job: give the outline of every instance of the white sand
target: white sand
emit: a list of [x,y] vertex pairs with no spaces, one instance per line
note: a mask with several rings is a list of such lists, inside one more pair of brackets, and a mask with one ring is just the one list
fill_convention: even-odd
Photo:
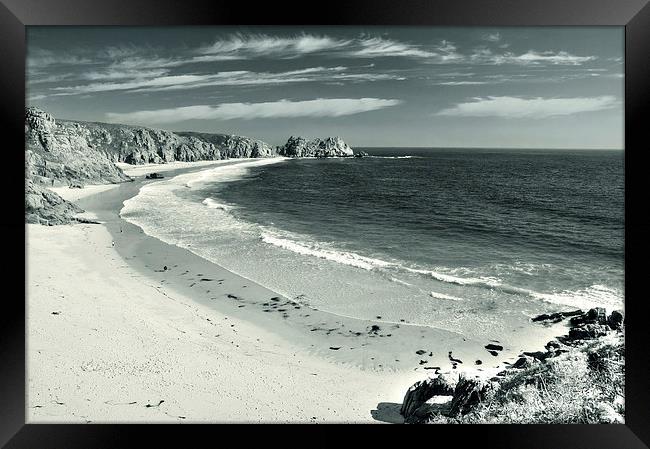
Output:
[[71,188],[66,186],[56,187],[49,187],[49,190],[53,191],[68,201],[74,202],[89,196],[117,188],[118,184],[108,184],[104,185],[89,185],[82,188]]
[[[421,372],[408,376],[360,370],[316,358],[256,327],[197,304],[185,296],[169,293],[135,271],[122,259],[111,245],[111,236],[104,225],[76,225],[52,227],[28,225],[28,255],[27,354],[28,385],[27,422],[199,422],[250,421],[349,422],[374,421],[370,413],[382,402],[400,403],[408,386],[422,377]],[[384,420],[396,419],[394,412],[397,404],[381,405]]]
[[241,160],[223,159],[225,160],[209,161],[185,162],[172,162],[164,164],[153,164],[133,165],[125,163],[116,163],[117,166],[122,169],[125,174],[132,177],[144,176],[152,172],[162,173],[185,168],[189,168],[209,166],[232,163],[234,161],[239,161]]
[[[125,170],[136,182],[105,186],[87,186],[82,189],[56,188],[52,189],[89,211],[83,215],[100,220],[101,225],[78,224],[52,227],[28,224],[27,241],[27,422],[276,422],[400,422],[399,407],[409,386],[435,372],[425,370],[441,365],[443,371],[452,369],[448,351],[465,361],[457,370],[489,377],[506,360],[514,361],[521,350],[539,350],[556,330],[531,326],[526,334],[497,357],[489,356],[480,341],[446,331],[409,325],[380,323],[381,331],[368,331],[374,322],[339,317],[309,308],[287,310],[282,317],[264,305],[277,294],[178,247],[154,239],[118,216],[124,200],[135,194],[144,181],[145,173],[167,171],[169,176],[210,165],[240,163],[232,160],[131,167]],[[415,350],[423,348],[433,353],[421,355]],[[480,369],[472,361],[483,359]]]

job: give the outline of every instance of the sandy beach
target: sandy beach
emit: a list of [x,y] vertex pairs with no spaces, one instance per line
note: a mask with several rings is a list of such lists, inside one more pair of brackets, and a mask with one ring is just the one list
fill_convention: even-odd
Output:
[[540,349],[553,336],[564,332],[557,326],[531,328],[531,332],[513,342],[497,342],[505,347],[495,356],[484,347],[490,343],[447,331],[402,323],[371,322],[333,315],[282,296],[179,247],[159,241],[118,216],[124,200],[136,194],[145,181],[144,175],[154,170],[169,177],[187,172],[247,161],[225,161],[130,167],[121,165],[136,181],[117,185],[52,189],[87,210],[82,216],[101,222],[50,227],[27,225],[27,361],[28,381],[27,422],[401,422],[397,410],[409,385],[435,372],[468,372],[488,377],[524,351]]

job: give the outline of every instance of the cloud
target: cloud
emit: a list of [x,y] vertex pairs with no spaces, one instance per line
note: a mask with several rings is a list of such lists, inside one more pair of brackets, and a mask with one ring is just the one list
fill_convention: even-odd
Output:
[[307,54],[339,48],[348,45],[350,41],[324,36],[317,36],[304,33],[296,36],[284,37],[272,36],[264,34],[256,34],[250,35],[236,34],[227,39],[219,39],[210,45],[200,48],[197,52],[205,56],[194,59],[198,61],[204,61],[221,60],[218,58],[235,59],[242,59],[250,57],[263,55],[270,56],[296,57]]
[[473,85],[480,85],[489,84],[489,82],[487,81],[449,81],[445,82],[441,82],[435,83],[436,85],[451,86]]
[[[191,89],[214,86],[276,85],[290,83],[322,81],[320,82],[339,81],[368,82],[386,80],[403,80],[404,78],[397,75],[382,73],[349,73],[349,68],[342,66],[333,67],[314,67],[284,72],[227,71],[208,74],[160,75],[164,72],[151,71],[147,72],[125,72],[93,73],[84,75],[84,77],[102,81],[86,84],[53,88],[54,96],[69,95],[77,95],[102,92],[123,91],[163,91],[170,90]],[[133,73],[137,78],[120,81],[119,77],[128,73]],[[102,76],[106,77],[109,82],[104,82]],[[143,74],[142,78],[137,74]]]
[[525,98],[505,96],[498,97],[492,96],[476,98],[470,102],[460,103],[450,108],[444,109],[435,114],[439,116],[468,117],[530,118],[544,118],[570,115],[585,112],[599,111],[615,107],[620,104],[614,96],[559,98]]
[[500,65],[504,64],[527,65],[580,65],[598,58],[595,56],[577,56],[564,51],[555,52],[551,51],[545,51],[541,52],[532,50],[522,54],[516,54],[511,52],[499,53],[495,53],[491,50],[486,48],[478,48],[469,57],[469,61],[477,64]]
[[356,38],[344,39],[303,33],[295,36],[283,37],[271,36],[263,34],[247,35],[237,34],[227,39],[221,39],[208,46],[203,47],[197,50],[200,55],[192,58],[190,62],[205,62],[238,59],[245,59],[263,56],[270,57],[293,58],[310,54],[321,53],[326,53],[332,56],[369,58],[382,57],[405,57],[426,58],[438,56],[437,52],[424,50],[420,46],[380,37],[363,35]]
[[437,56],[437,54],[429,51],[423,50],[417,46],[393,40],[386,39],[379,37],[372,37],[359,39],[355,41],[355,48],[346,52],[347,56],[368,58],[381,57],[393,57],[397,56],[406,57],[416,57],[425,58]]
[[382,109],[400,104],[401,100],[391,99],[368,98],[348,99],[328,99],[320,98],[315,100],[293,101],[285,99],[273,102],[251,103],[226,103],[214,106],[206,105],[198,105],[156,110],[148,110],[123,113],[107,113],[107,119],[112,122],[154,125],[178,122],[188,120],[221,120],[267,118],[320,117],[337,117],[350,115]]
[[28,71],[33,71],[48,68],[52,66],[74,66],[91,64],[97,62],[87,54],[76,54],[69,52],[63,54],[40,48],[28,48],[27,56],[26,60]]
[[133,79],[139,79],[160,77],[167,74],[169,71],[165,69],[149,70],[118,70],[111,68],[103,71],[93,71],[80,74],[79,78],[91,81],[108,80]]

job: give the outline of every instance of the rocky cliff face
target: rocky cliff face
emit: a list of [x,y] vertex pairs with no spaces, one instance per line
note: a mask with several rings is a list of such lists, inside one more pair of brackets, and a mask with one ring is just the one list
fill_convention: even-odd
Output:
[[[179,133],[133,126],[60,120],[56,121],[51,115],[35,108],[27,108],[25,116],[27,156],[29,174],[64,182],[73,180],[89,183],[101,183],[122,182],[130,179],[112,163],[121,162],[133,164],[158,163],[177,161],[192,161],[275,156],[276,152],[267,143],[245,137],[220,134],[206,134],[185,132]],[[35,178],[39,181],[48,181]]]
[[129,179],[112,161],[105,152],[95,146],[88,136],[88,130],[80,125],[76,126],[71,124],[57,124],[54,118],[49,114],[34,108],[27,108],[25,115],[26,162],[26,176],[38,183],[47,185],[66,184],[72,181],[76,182],[102,184],[128,181]]
[[291,136],[285,145],[278,148],[278,154],[282,156],[291,157],[350,157],[354,155],[352,148],[348,145],[339,137],[330,137],[323,139],[317,138],[309,141],[302,137],[297,137]]
[[69,223],[73,215],[83,211],[79,207],[65,200],[52,191],[37,184],[27,178],[25,188],[25,215],[27,223],[31,223],[49,225],[55,225]]
[[73,214],[81,211],[75,206],[41,186],[98,184],[117,183],[131,180],[114,162],[122,162],[133,164],[160,163],[179,161],[185,162],[237,158],[273,157],[279,155],[290,157],[342,157],[353,156],[352,150],[340,137],[308,140],[300,137],[291,137],[285,145],[275,149],[262,141],[240,136],[189,132],[175,132],[125,125],[61,120],[57,121],[49,114],[31,106],[25,110],[26,166],[26,216],[31,222],[54,224],[68,222]]

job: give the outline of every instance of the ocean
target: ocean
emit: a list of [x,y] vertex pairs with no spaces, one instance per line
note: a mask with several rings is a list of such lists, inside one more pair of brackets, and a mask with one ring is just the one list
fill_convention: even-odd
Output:
[[126,201],[121,215],[155,237],[179,245],[279,293],[319,309],[347,317],[412,323],[466,333],[470,328],[489,328],[513,314],[531,316],[541,312],[601,306],[610,310],[624,307],[624,155],[623,151],[358,148],[371,154],[363,158],[251,160],[242,164],[226,165],[149,184],[135,197]]

